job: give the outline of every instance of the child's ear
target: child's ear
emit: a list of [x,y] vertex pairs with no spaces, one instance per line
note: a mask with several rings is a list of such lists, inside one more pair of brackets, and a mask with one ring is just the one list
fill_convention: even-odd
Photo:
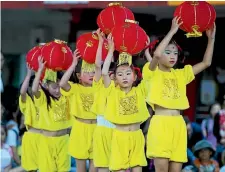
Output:
[[80,80],[81,74],[80,73],[76,73],[77,78]]

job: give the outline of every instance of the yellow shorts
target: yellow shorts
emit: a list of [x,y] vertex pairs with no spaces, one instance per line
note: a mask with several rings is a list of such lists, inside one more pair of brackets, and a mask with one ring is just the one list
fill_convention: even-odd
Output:
[[97,126],[94,133],[93,140],[93,156],[94,166],[97,167],[109,167],[109,161],[111,149],[111,143],[113,130],[112,128],[108,128],[103,126]]
[[147,162],[146,160],[144,147],[145,145],[145,141],[144,136],[141,130],[135,131],[122,131],[115,129],[114,129],[113,133],[111,151],[110,161],[109,168],[112,171],[126,169],[138,166],[147,166]]
[[187,131],[185,122],[182,116],[181,115],[177,116],[172,116],[154,115],[151,119],[147,137],[147,157],[150,158],[167,158],[171,161],[178,162],[187,162]]
[[35,133],[31,132],[27,131],[29,132],[25,132],[22,139],[21,162],[22,167],[27,171],[37,170],[38,168],[38,156],[39,140],[41,135],[39,133]]
[[42,172],[54,172],[56,171],[61,172],[65,172],[70,170],[71,166],[71,158],[69,154],[68,153],[68,149],[69,135],[66,135],[58,137],[49,137],[42,135],[40,136],[39,147],[39,171]]
[[77,120],[74,120],[73,126],[71,131],[69,145],[69,151],[70,155],[77,159],[93,159],[93,134],[96,127],[96,124],[89,124],[81,122]]

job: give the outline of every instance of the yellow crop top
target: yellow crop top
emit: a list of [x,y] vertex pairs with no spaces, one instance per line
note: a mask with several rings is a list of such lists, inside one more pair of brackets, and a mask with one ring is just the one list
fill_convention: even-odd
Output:
[[39,115],[36,110],[34,103],[31,98],[27,93],[26,96],[26,102],[22,102],[22,99],[20,95],[19,100],[19,105],[20,109],[23,114],[25,118],[24,123],[27,127],[28,126],[39,129]]
[[146,79],[150,79],[150,85],[148,93],[149,93],[146,100],[151,106],[154,111],[154,104],[156,104],[160,106],[165,108],[172,109],[183,110],[189,108],[189,103],[186,94],[186,85],[193,81],[195,77],[193,71],[193,69],[191,65],[187,65],[182,69],[171,69],[171,72],[164,72],[158,69],[158,67],[153,71],[149,70],[149,64],[151,63],[146,63],[143,69],[143,78]]
[[92,88],[93,86],[93,88],[97,88],[94,99],[94,102],[91,109],[92,112],[98,115],[104,115],[106,106],[106,92],[105,94],[106,88],[104,86],[103,79],[101,78],[97,83],[94,79],[93,82]]
[[110,85],[105,92],[107,96],[107,101],[105,114],[105,118],[111,122],[115,124],[129,124],[142,122],[146,121],[149,117],[150,115],[148,111],[145,99],[149,82],[142,80],[142,81],[137,87],[133,87],[129,93],[125,93],[125,92],[121,90],[119,86],[115,86],[114,82],[111,81]]
[[62,89],[60,89],[62,95],[69,97],[70,101],[70,113],[76,117],[84,119],[96,119],[96,114],[94,114],[91,110],[92,105],[93,105],[95,93],[96,93],[97,89],[96,87],[84,87],[83,85],[70,82],[69,82],[71,89],[67,92]]
[[50,105],[48,109],[47,106],[47,99],[45,94],[42,89],[41,91],[40,89],[40,94],[41,94],[39,98],[34,97],[35,106],[36,106],[39,111],[39,116],[40,116],[39,120],[40,124],[40,128],[46,130],[51,131],[55,131],[64,129],[68,128],[72,126],[72,120],[69,109],[69,100],[67,97],[63,96],[60,97],[59,100],[55,100],[51,98],[51,107]]

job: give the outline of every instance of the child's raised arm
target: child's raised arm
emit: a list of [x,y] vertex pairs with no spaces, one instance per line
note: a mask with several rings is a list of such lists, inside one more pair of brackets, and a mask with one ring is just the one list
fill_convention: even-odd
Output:
[[172,25],[170,31],[168,33],[160,43],[157,47],[153,55],[153,58],[150,64],[149,69],[153,71],[155,70],[158,64],[158,59],[161,58],[163,53],[164,53],[165,49],[168,45],[170,41],[176,32],[178,31],[179,27],[182,23],[181,21],[179,24],[180,17],[175,17],[172,21]]
[[109,70],[110,66],[113,56],[114,48],[114,44],[113,39],[111,34],[109,34],[107,38],[108,40],[109,49],[106,59],[105,59],[103,67],[102,72],[103,77],[104,85],[106,88],[110,85],[111,80],[109,74]]
[[[152,60],[152,58],[149,52],[149,48],[148,47],[145,51],[145,56],[148,62],[151,62]],[[146,46],[149,46],[150,44],[150,39],[148,36],[148,41],[146,42]]]
[[62,78],[61,79],[59,84],[61,88],[65,91],[69,91],[71,88],[70,84],[68,82],[73,72],[73,70],[74,72],[78,62],[78,58],[79,59],[81,55],[79,55],[78,49],[76,49],[73,54],[73,61],[71,65],[64,74]]
[[41,97],[40,96],[40,91],[38,90],[39,86],[39,84],[42,72],[43,72],[45,65],[46,62],[43,62],[43,59],[40,55],[38,59],[39,67],[38,72],[36,74],[35,78],[33,82],[32,89],[33,95],[37,98]]
[[102,74],[101,73],[102,53],[102,48],[104,40],[104,33],[99,31],[101,30],[99,28],[96,33],[97,33],[99,40],[98,48],[96,53],[95,66],[95,75],[94,77],[96,82],[98,82],[100,79]]
[[214,26],[210,29],[206,31],[206,34],[208,38],[208,42],[207,46],[203,59],[203,61],[193,66],[193,70],[195,76],[196,75],[204,70],[211,65],[213,55],[214,47],[215,38],[216,30],[216,26],[214,22]]
[[22,102],[25,103],[26,101],[26,96],[27,90],[29,86],[29,82],[32,74],[32,70],[29,65],[28,63],[27,66],[27,74],[21,87],[20,92]]

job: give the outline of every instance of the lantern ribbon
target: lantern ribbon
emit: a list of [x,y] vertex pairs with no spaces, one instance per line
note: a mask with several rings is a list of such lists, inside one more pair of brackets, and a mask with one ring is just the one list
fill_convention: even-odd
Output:
[[142,78],[142,74],[140,68],[136,67],[133,67],[134,71],[138,72],[137,73],[138,78]]
[[123,64],[127,64],[131,65],[132,63],[132,56],[126,52],[123,52],[119,54],[119,61],[118,66]]
[[198,31],[198,26],[195,25],[193,26],[192,27],[193,32],[192,32],[185,34],[187,38],[194,37],[201,37],[202,35],[202,33]]
[[95,64],[91,64],[86,62],[87,61],[82,60],[82,66],[81,67],[82,71],[87,72],[94,72],[95,70]]

